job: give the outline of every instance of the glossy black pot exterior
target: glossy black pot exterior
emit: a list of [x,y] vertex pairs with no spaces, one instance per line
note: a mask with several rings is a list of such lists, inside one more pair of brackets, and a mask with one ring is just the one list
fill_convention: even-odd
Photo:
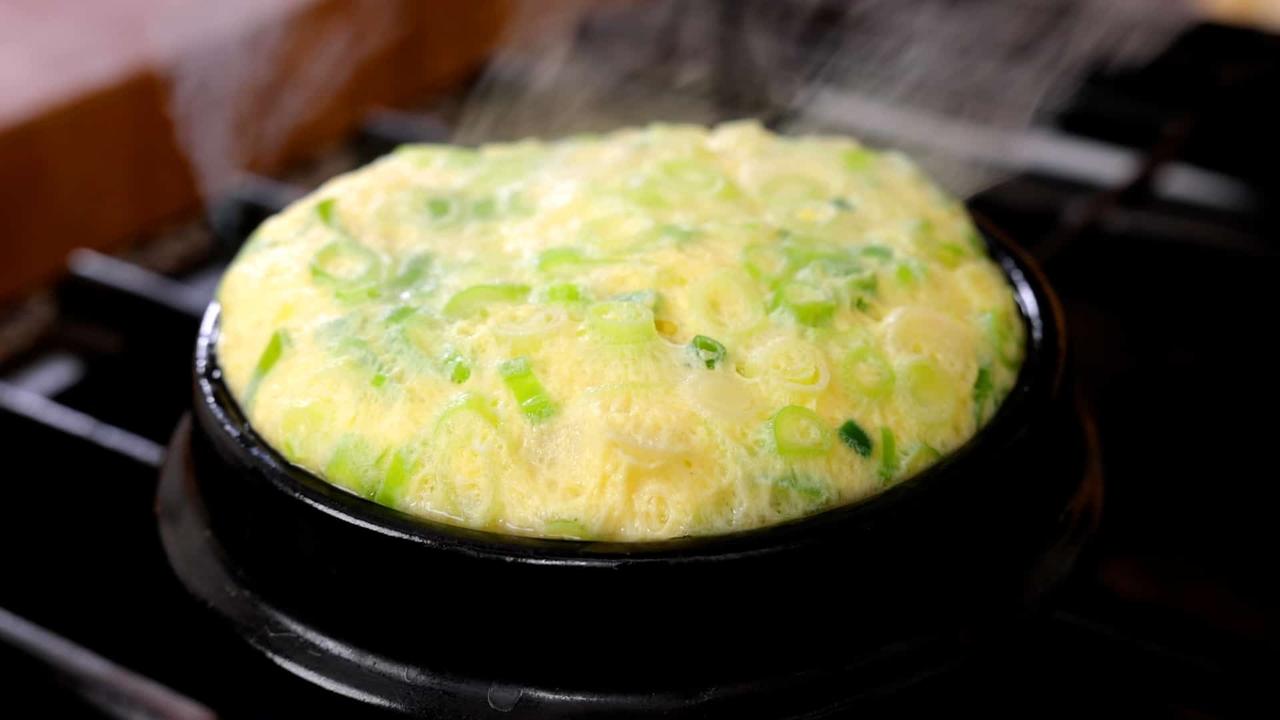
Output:
[[[934,467],[868,500],[779,526],[719,537],[627,544],[520,538],[464,529],[412,517],[345,492],[288,463],[256,436],[221,380],[215,353],[218,308],[210,307],[196,352],[194,423],[177,436],[160,497],[162,528],[174,567],[194,591],[238,623],[254,643],[291,669],[339,691],[412,712],[466,714],[505,709],[492,688],[516,688],[518,716],[621,715],[632,711],[794,713],[843,707],[851,698],[940,668],[973,643],[1026,613],[1069,564],[1088,452],[1064,372],[1066,351],[1060,309],[1039,272],[1010,245],[989,235],[991,250],[1012,281],[1028,328],[1027,358],[1017,384],[993,420],[966,446]],[[313,637],[296,653],[253,627],[279,615],[288,632]],[[215,562],[239,591],[230,600],[195,577],[198,562]],[[268,610],[261,617],[242,607],[246,601]],[[308,665],[307,656],[320,652],[331,659]]]

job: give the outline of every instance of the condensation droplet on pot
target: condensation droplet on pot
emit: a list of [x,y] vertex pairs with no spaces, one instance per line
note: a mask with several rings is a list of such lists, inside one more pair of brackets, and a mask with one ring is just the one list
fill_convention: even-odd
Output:
[[489,689],[487,695],[487,700],[490,707],[499,712],[509,712],[515,708],[522,696],[523,692],[522,688],[508,687],[501,686],[497,684],[493,684]]

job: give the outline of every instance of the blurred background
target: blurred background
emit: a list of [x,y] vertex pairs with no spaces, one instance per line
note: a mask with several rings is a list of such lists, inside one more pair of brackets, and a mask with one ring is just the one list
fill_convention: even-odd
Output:
[[[755,116],[782,133],[841,132],[905,152],[1038,258],[1065,302],[1082,392],[1101,441],[1106,497],[1098,532],[1051,618],[964,682],[975,708],[1003,692],[1011,709],[1039,715],[1128,710],[1147,715],[1221,717],[1271,714],[1277,609],[1273,410],[1280,406],[1272,342],[1280,231],[1280,2],[1264,0],[599,0],[427,2],[404,0],[0,0],[0,441],[8,456],[0,520],[0,661],[9,703],[37,701],[51,714],[198,717],[136,714],[91,693],[67,693],[66,658],[102,656],[177,697],[230,716],[282,716],[303,705],[339,707],[238,646],[189,601],[163,560],[152,515],[155,469],[188,398],[190,355],[196,324],[228,260],[260,220],[324,181],[410,141],[479,142],[600,130],[656,120],[702,122]],[[65,639],[58,652],[27,630],[37,625]]]

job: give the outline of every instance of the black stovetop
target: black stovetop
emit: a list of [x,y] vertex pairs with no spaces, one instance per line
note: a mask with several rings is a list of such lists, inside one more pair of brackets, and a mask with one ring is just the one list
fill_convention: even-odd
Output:
[[[1098,536],[1048,616],[1005,643],[1001,650],[923,688],[885,696],[883,710],[967,709],[1041,716],[1123,711],[1184,717],[1250,715],[1275,702],[1264,693],[1277,644],[1274,548],[1280,547],[1269,458],[1280,394],[1273,357],[1272,287],[1280,277],[1280,113],[1274,101],[1280,86],[1280,38],[1241,30],[1202,25],[1184,33],[1149,66],[1094,73],[1068,106],[1051,132],[1136,152],[1147,161],[1121,183],[1099,187],[1047,173],[1019,175],[974,197],[971,204],[1038,256],[1065,303],[1079,376],[1101,436],[1106,480],[1105,508]],[[0,432],[5,448],[4,499],[0,504],[0,677],[5,677],[2,707],[47,716],[103,716],[111,706],[123,717],[201,717],[202,706],[227,717],[347,716],[361,706],[312,687],[257,655],[187,594],[170,570],[159,542],[153,509],[157,471],[167,440],[190,399],[190,361],[197,318],[229,253],[262,217],[297,195],[297,187],[251,177],[215,205],[208,225],[220,240],[202,260],[166,277],[114,257],[79,253],[55,293],[59,316],[46,340],[0,373]],[[371,120],[351,146],[364,160],[402,141],[447,131],[447,123],[385,113]],[[1170,162],[1214,171],[1178,191],[1167,179]]]

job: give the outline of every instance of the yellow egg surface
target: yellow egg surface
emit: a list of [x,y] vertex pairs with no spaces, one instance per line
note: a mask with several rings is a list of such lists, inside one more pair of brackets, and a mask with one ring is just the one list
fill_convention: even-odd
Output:
[[936,188],[903,155],[871,151],[850,138],[778,136],[748,121],[712,127],[660,125],[551,142],[528,141],[471,148],[414,144],[328,183],[259,227],[219,286],[221,317],[216,353],[226,381],[256,431],[288,460],[349,491],[418,516],[502,533],[600,540],[640,541],[731,532],[785,521],[866,497],[923,469],[971,437],[1007,395],[1022,361],[1025,330],[1008,281],[990,258],[962,205]]

